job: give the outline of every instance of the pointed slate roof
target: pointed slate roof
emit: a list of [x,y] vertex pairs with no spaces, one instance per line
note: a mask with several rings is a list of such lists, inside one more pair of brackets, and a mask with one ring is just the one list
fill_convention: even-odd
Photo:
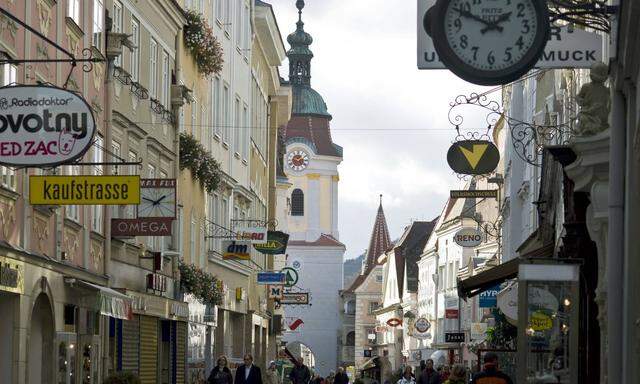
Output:
[[366,257],[366,267],[368,268],[376,264],[378,256],[389,249],[392,245],[382,205],[382,195],[380,195],[380,204],[377,213],[370,240],[369,246]]

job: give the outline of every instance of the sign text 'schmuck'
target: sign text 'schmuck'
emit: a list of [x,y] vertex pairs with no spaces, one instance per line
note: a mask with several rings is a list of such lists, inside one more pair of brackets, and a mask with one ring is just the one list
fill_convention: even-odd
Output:
[[70,162],[82,156],[91,145],[95,130],[95,120],[90,107],[82,97],[75,93],[59,88],[48,86],[23,85],[0,88],[0,163],[10,165],[21,166],[56,165]]
[[29,195],[30,203],[34,205],[92,205],[96,204],[107,205],[117,205],[140,204],[140,176],[29,176]]

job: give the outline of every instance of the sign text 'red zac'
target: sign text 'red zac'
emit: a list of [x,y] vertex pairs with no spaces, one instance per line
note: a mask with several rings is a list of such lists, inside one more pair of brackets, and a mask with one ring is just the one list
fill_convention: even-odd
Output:
[[0,163],[19,166],[52,165],[67,163],[82,156],[91,145],[95,129],[95,120],[90,107],[81,96],[66,90],[49,86],[13,86],[0,88]]

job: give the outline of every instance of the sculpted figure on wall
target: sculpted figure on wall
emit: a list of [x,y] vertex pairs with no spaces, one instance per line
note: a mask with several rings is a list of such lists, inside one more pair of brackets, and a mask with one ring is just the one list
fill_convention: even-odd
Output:
[[604,83],[608,76],[608,66],[603,63],[596,63],[592,66],[590,74],[591,82],[583,85],[579,93],[576,97],[576,102],[580,107],[580,111],[577,116],[578,120],[576,134],[580,136],[591,136],[599,133],[609,128],[608,118],[611,106],[610,97],[610,90]]

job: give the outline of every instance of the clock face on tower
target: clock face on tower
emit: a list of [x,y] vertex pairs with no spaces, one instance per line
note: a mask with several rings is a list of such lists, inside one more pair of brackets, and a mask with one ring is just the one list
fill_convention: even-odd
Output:
[[305,169],[308,165],[310,160],[308,155],[305,151],[301,150],[292,150],[287,156],[287,163],[290,168],[295,171],[301,171]]
[[430,26],[435,47],[442,60],[450,70],[460,77],[476,84],[489,85],[503,84],[516,80],[534,66],[543,52],[547,41],[549,30],[549,20],[546,0],[439,0],[430,17]]

